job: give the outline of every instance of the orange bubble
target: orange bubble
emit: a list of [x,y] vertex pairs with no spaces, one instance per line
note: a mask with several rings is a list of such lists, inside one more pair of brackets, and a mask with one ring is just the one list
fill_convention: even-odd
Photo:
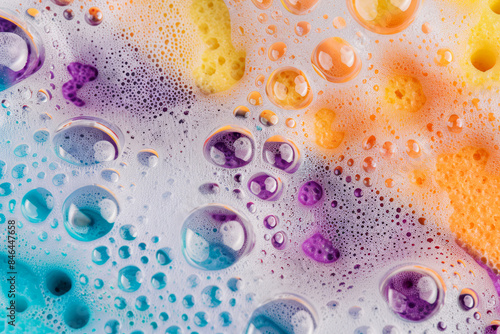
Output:
[[422,155],[422,151],[420,146],[417,141],[410,139],[412,140],[408,140],[406,144],[406,153],[412,158],[418,158]]
[[292,118],[287,118],[285,122],[286,126],[290,128],[295,128],[296,126],[296,121]]
[[285,43],[283,42],[277,42],[273,44],[272,44],[268,52],[268,56],[271,61],[276,61],[283,57],[285,53],[287,48]]
[[342,29],[346,27],[346,22],[344,18],[340,17],[335,17],[333,20],[333,26],[337,29]]
[[312,102],[313,94],[309,83],[304,73],[296,68],[287,66],[277,69],[270,76],[266,85],[266,93],[270,101],[280,108],[291,110],[296,110],[305,108]]
[[296,35],[301,37],[304,36],[305,36],[309,33],[311,29],[311,25],[309,22],[305,21],[301,21],[297,23],[295,27],[295,31]]
[[274,25],[269,25],[266,30],[266,34],[267,33],[270,35],[276,34],[277,30],[277,27]]
[[263,101],[262,97],[260,93],[256,91],[252,91],[247,97],[247,101],[252,105],[257,106],[262,105]]
[[330,82],[339,83],[346,82],[356,77],[360,71],[362,66],[361,61],[355,50],[346,41],[339,37],[330,37],[320,42],[313,51],[311,60],[314,69],[321,77]]
[[380,34],[394,34],[402,31],[408,27],[414,20],[422,0],[348,0],[347,3],[349,11],[356,21],[365,28],[373,32]]
[[376,143],[376,137],[372,135],[363,140],[363,144],[362,145],[363,149],[368,150],[370,150]]
[[389,159],[392,158],[395,153],[396,153],[397,149],[396,145],[391,142],[388,141],[384,143],[380,149],[381,156],[385,159]]
[[385,182],[386,187],[390,188],[394,187],[394,183],[393,179],[389,178],[390,179],[386,179]]
[[273,1],[274,0],[252,0],[253,4],[259,9],[264,10],[268,8],[272,5]]
[[278,117],[273,111],[269,110],[265,110],[263,111],[262,111],[259,118],[260,118],[260,122],[264,125],[269,126],[275,125],[277,124],[279,120]]
[[256,86],[258,87],[262,86],[263,82],[264,84],[265,79],[264,74],[263,76],[262,74],[258,76],[255,81]]
[[457,115],[454,114],[449,117],[447,127],[450,132],[455,133],[459,133],[462,131],[463,127],[463,120]]
[[446,66],[450,64],[453,60],[453,53],[448,49],[439,49],[435,58],[434,59],[435,63],[440,66]]
[[362,165],[362,167],[365,172],[371,173],[375,171],[377,166],[377,164],[374,158],[372,157],[367,157],[363,160]]
[[311,12],[316,7],[319,2],[319,0],[281,0],[282,3],[286,10],[287,10],[291,13],[297,15],[303,15]]

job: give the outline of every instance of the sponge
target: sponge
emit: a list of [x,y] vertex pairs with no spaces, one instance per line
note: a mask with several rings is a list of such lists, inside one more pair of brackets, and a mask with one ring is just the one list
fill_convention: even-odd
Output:
[[314,115],[314,130],[316,137],[316,143],[321,147],[327,149],[333,149],[338,147],[341,143],[344,137],[344,132],[333,131],[333,124],[336,118],[336,115],[334,111],[327,109],[321,109]]
[[418,79],[410,76],[395,76],[394,78],[390,79],[388,84],[385,89],[385,98],[386,102],[394,106],[397,111],[402,111],[417,112],[423,107],[427,99],[423,91],[422,86]]
[[199,34],[206,48],[203,53],[201,59],[201,65],[194,70],[193,74],[196,84],[204,93],[209,94],[215,93],[227,90],[234,86],[244,75],[246,52],[242,50],[236,50],[231,41],[231,24],[229,12],[227,7],[223,0],[193,0],[190,12],[192,20],[197,25]]

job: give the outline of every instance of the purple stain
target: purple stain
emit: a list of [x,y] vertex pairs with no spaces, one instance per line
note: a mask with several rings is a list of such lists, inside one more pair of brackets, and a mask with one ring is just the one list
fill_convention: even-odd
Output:
[[485,330],[485,334],[496,334],[500,333],[500,326],[498,325],[488,325]]
[[358,188],[357,187],[354,191],[354,193],[355,197],[359,198],[363,196],[363,193],[362,189]]
[[302,245],[302,249],[307,256],[316,261],[322,263],[332,263],[338,260],[340,256],[339,250],[334,247],[331,241],[323,237],[320,233],[316,233],[311,237],[306,240]]
[[338,206],[338,202],[335,200],[331,202],[331,206],[332,208],[336,208]]
[[63,84],[62,89],[63,96],[65,99],[70,101],[77,106],[81,107],[85,105],[85,102],[81,99],[77,97],[77,91],[82,88],[85,83],[93,81],[97,78],[98,74],[98,70],[94,67],[90,65],[85,65],[77,62],[73,62],[67,67],[68,71],[73,78],[67,82]]
[[301,187],[298,193],[298,201],[304,205],[310,206],[315,204],[322,198],[323,194],[323,190],[321,186],[317,182],[313,181],[308,181]]
[[351,176],[347,176],[346,178],[346,182],[349,183],[350,183],[352,179]]
[[500,275],[496,275],[488,266],[481,261],[476,259],[476,262],[484,269],[485,269],[488,275],[492,281],[495,288],[498,296],[500,297]]

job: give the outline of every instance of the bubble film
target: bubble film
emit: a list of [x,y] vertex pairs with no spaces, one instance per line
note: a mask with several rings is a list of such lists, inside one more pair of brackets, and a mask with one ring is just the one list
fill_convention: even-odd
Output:
[[500,333],[500,122],[500,0],[157,0],[56,0],[26,1],[2,0],[0,8],[0,333],[253,334]]

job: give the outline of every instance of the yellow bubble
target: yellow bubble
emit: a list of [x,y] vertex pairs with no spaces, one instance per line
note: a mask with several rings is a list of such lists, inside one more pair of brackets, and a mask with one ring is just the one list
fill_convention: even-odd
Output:
[[257,106],[262,105],[263,101],[262,97],[260,93],[256,91],[251,91],[247,97],[247,101],[252,105]]
[[361,69],[361,61],[355,50],[351,47],[349,43],[339,37],[330,37],[320,42],[313,51],[311,59],[313,67],[318,74],[327,81],[338,83],[346,82],[357,76]]
[[236,117],[241,117],[248,118],[250,115],[250,111],[248,107],[244,106],[239,106],[234,109],[233,114]]
[[269,110],[265,110],[261,112],[260,116],[260,120],[263,125],[270,126],[275,125],[277,124],[279,120],[278,117],[273,111]]
[[280,108],[291,110],[296,110],[305,108],[312,102],[313,94],[309,83],[304,73],[296,68],[287,66],[277,69],[270,76],[266,85],[266,93],[270,101]]
[[365,28],[373,32],[380,34],[394,34],[402,31],[408,27],[414,20],[422,0],[348,0],[347,3],[349,11],[356,21]]

